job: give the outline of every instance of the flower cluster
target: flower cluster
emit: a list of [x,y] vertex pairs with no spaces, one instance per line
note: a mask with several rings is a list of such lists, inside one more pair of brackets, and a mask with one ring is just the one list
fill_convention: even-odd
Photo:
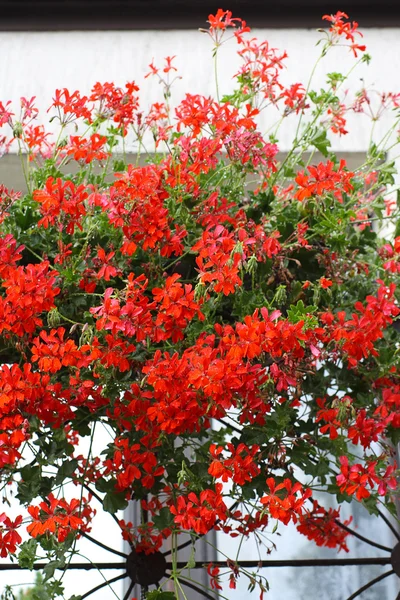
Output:
[[42,535],[49,534],[54,534],[57,538],[58,542],[63,542],[72,531],[85,532],[90,531],[90,522],[95,511],[93,511],[85,498],[81,500],[75,499],[68,503],[65,499],[56,499],[51,492],[47,498],[47,502],[43,501],[37,506],[32,505],[28,507],[28,512],[32,519],[31,523],[27,528],[28,533],[35,538]]

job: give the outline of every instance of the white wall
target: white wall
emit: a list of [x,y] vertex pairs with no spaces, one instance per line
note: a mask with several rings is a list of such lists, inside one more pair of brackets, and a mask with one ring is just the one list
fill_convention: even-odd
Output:
[[[141,105],[145,107],[161,98],[161,89],[155,77],[143,80],[152,59],[161,66],[166,55],[177,55],[175,63],[182,77],[173,88],[173,99],[175,103],[187,92],[215,95],[214,75],[211,55],[212,43],[208,35],[195,31],[158,31],[80,32],[0,32],[0,100],[11,100],[18,106],[20,96],[36,96],[38,105],[44,117],[56,88],[77,89],[86,94],[95,82],[113,81],[122,86],[128,80],[135,80],[141,88]],[[353,92],[359,89],[362,77],[369,87],[386,91],[400,91],[400,29],[369,29],[364,31],[364,41],[372,58],[371,66],[361,65],[353,72],[349,85],[343,86]],[[307,82],[312,67],[319,54],[319,48],[314,45],[322,35],[313,30],[279,29],[254,29],[251,35],[269,41],[271,46],[288,50],[287,70],[282,75],[284,83]],[[364,151],[368,146],[370,122],[363,115],[353,115],[349,122],[353,134],[340,138],[334,135],[334,149]],[[348,48],[338,47],[330,51],[316,71],[314,89],[318,90],[325,83],[325,73],[334,71],[347,72],[355,62],[352,52]],[[241,61],[236,55],[237,43],[232,40],[220,48],[219,70],[221,94],[228,92],[232,85],[231,78]],[[282,151],[289,149],[293,133],[293,122],[289,122],[286,128],[281,130],[280,145]],[[272,113],[263,116],[263,127],[268,128],[277,116]],[[387,130],[383,121],[376,128],[376,135]]]

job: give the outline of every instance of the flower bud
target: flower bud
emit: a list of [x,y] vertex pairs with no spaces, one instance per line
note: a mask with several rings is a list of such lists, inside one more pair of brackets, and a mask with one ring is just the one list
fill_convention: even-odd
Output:
[[47,320],[48,326],[52,328],[56,327],[60,324],[61,320],[61,316],[57,309],[58,308],[53,308],[48,312],[47,316]]
[[286,286],[284,285],[279,285],[276,290],[273,300],[273,304],[280,305],[282,305],[286,303],[287,297]]

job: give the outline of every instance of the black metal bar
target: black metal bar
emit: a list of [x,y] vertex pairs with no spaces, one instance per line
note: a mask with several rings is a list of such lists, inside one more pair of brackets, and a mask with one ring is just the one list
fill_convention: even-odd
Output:
[[[274,567],[284,567],[288,566],[292,567],[313,566],[346,566],[369,565],[387,565],[391,564],[391,557],[377,557],[375,558],[356,558],[316,559],[283,560],[249,561],[251,560],[238,561],[238,564],[246,568],[261,567],[259,568]],[[118,563],[108,562],[103,563],[97,562],[94,567],[92,563],[70,563],[66,569],[59,570],[90,570],[94,568],[99,570],[108,569],[126,569],[126,563],[122,562]],[[31,569],[22,567],[17,564],[7,563],[9,564],[0,564],[0,571],[31,570]],[[32,570],[38,570],[42,569],[48,564],[43,562],[33,564]],[[227,567],[227,560],[223,561],[212,561],[212,564],[222,567]],[[206,563],[198,560],[192,568],[203,568]],[[183,568],[187,565],[187,561],[180,561],[176,563],[177,568]],[[172,568],[172,563],[168,562],[167,568]]]
[[224,421],[224,420],[220,418],[221,419],[217,419],[224,427],[229,428],[236,432],[240,434],[242,434],[242,430],[241,430],[233,425]]
[[83,600],[91,595],[97,591],[119,580],[126,578],[129,575],[126,573],[121,575],[120,575],[110,580],[106,581],[99,585],[94,588],[80,597]]
[[400,541],[400,535],[388,518],[378,509],[377,510],[378,512],[381,517],[385,522],[392,532],[397,539],[398,540]]
[[[252,568],[257,567],[261,568],[276,567],[304,567],[348,566],[371,565],[391,565],[391,557],[377,557],[375,558],[352,558],[324,559],[306,559],[278,560],[254,561],[248,560],[238,561],[238,565],[245,568]],[[227,567],[227,560],[223,561],[211,561],[213,565],[220,567]],[[203,568],[206,563],[197,560],[192,568]],[[180,561],[176,563],[176,567],[181,569],[186,567],[187,561]],[[168,562],[166,566],[170,570],[172,567],[172,563]]]
[[208,599],[211,600],[216,600],[216,596],[212,596],[206,592],[206,591],[185,580],[181,578],[180,577],[179,581],[181,584],[188,587],[202,595],[203,597]]
[[123,599],[124,600],[129,600],[130,593],[131,593],[134,587],[134,583],[132,580],[131,583]]
[[392,549],[375,542],[359,534],[352,529],[340,522],[339,520],[335,519],[334,522],[343,529],[354,536],[368,544],[377,548],[385,551],[391,553]]
[[109,547],[101,542],[93,538],[88,534],[82,531],[81,530],[81,535],[82,535],[93,543],[102,548],[110,552],[111,553],[115,554],[124,558],[128,558],[128,555],[120,551],[118,551]]
[[[94,567],[92,563],[86,562],[84,563],[70,563],[67,568],[60,568],[60,570],[67,570],[71,569],[78,570],[90,570],[94,568],[99,570],[106,569],[126,569],[126,562],[114,563],[110,562],[106,563],[96,563]],[[48,563],[37,563],[33,565],[32,569],[26,567],[22,567],[17,564],[0,564],[0,571],[4,571],[11,570],[9,571],[22,570],[33,570],[37,571],[45,568]]]
[[394,574],[394,570],[392,570],[387,572],[372,580],[368,583],[362,587],[350,596],[347,600],[353,600],[360,595],[365,591],[377,583],[390,575]]
[[[89,492],[103,507],[103,501],[101,497],[95,492],[86,484],[85,483],[81,483],[82,486],[89,491]],[[113,519],[117,524],[121,531],[121,527],[118,518],[112,513],[108,513]],[[103,511],[106,512],[108,511]]]

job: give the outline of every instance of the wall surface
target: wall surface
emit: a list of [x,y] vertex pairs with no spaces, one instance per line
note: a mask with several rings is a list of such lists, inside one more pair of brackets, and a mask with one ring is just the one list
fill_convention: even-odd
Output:
[[[51,103],[55,89],[66,87],[71,91],[78,89],[83,93],[88,93],[95,82],[113,81],[122,86],[127,81],[135,80],[141,88],[141,104],[144,108],[153,102],[162,100],[161,88],[155,78],[143,79],[153,58],[156,65],[162,65],[164,56],[177,56],[175,63],[182,79],[176,81],[172,93],[172,101],[175,105],[186,92],[215,96],[215,84],[211,54],[212,46],[208,36],[197,31],[125,31],[111,32],[0,32],[0,101],[12,100],[16,107],[21,96],[36,96],[43,123],[47,122],[46,110]],[[367,48],[372,57],[371,65],[360,64],[344,87],[352,94],[359,89],[363,78],[368,88],[395,92],[400,91],[400,29],[369,29],[364,32]],[[288,50],[287,69],[281,74],[285,83],[307,82],[313,65],[319,54],[319,47],[315,46],[321,34],[306,29],[256,30],[252,34],[261,39],[267,39],[273,47]],[[352,114],[349,119],[350,136],[332,137],[333,149],[349,152],[366,152],[371,134],[371,124],[364,115]],[[348,48],[336,48],[318,65],[311,88],[318,90],[323,86],[328,72],[337,71],[347,73],[356,62]],[[221,48],[218,64],[221,96],[232,89],[232,76],[241,64],[236,54],[236,46],[233,39]],[[291,594],[290,590],[296,589],[296,573],[272,574],[272,598],[284,597],[290,600],[314,597],[305,586],[304,595]],[[121,543],[110,516],[98,514],[95,535],[117,548]],[[100,581],[100,577],[94,574],[69,574],[66,578],[69,595],[83,592]],[[297,544],[298,536],[287,535],[281,540],[285,555],[292,557],[305,556],[309,551],[301,543]],[[280,150],[284,152],[290,148],[295,128],[295,120],[290,120],[279,132]],[[29,574],[2,574],[0,581],[0,590],[8,583],[21,584],[33,579]],[[276,112],[270,110],[261,116],[261,131],[272,130],[277,119]],[[380,141],[387,129],[387,118],[375,124],[374,139]],[[93,550],[86,548],[93,562],[100,560],[115,560],[97,548]],[[246,559],[256,555],[256,547],[246,543],[244,547]],[[93,600],[105,600],[115,596],[108,590],[93,596]],[[388,592],[380,592],[380,597],[395,598],[395,591],[393,587]],[[242,587],[233,598],[246,598],[246,587]],[[232,547],[221,540],[221,551],[231,553]],[[0,169],[7,169],[7,162],[0,159]],[[358,582],[358,574],[353,581]]]
[[[179,101],[186,92],[215,96],[214,72],[211,56],[212,44],[208,35],[195,31],[158,31],[80,32],[0,32],[0,97],[2,101],[12,100],[16,107],[21,96],[35,97],[43,115],[50,104],[56,88],[78,89],[83,93],[88,93],[95,82],[113,81],[120,85],[135,79],[141,89],[141,105],[145,107],[162,98],[160,86],[155,78],[144,79],[152,58],[157,66],[162,66],[164,57],[176,55],[175,63],[182,78],[173,86],[173,103]],[[348,84],[344,86],[349,92],[359,90],[362,78],[368,87],[385,91],[398,91],[400,87],[400,29],[369,29],[364,31],[367,50],[372,57],[371,65],[361,65],[354,71]],[[312,30],[280,29],[254,29],[251,34],[260,39],[267,39],[272,47],[286,49],[289,57],[281,77],[285,83],[307,82],[312,68],[319,54],[319,47],[314,46],[322,34]],[[331,50],[317,68],[312,87],[317,90],[324,85],[326,73],[337,71],[345,73],[353,67],[356,61],[348,48],[338,47]],[[230,40],[220,48],[218,69],[221,95],[232,90],[232,76],[240,65],[235,40]],[[370,132],[369,122],[361,115],[354,115],[349,124],[355,123],[353,135],[335,139],[334,148],[361,151],[366,149]],[[293,133],[293,123],[280,132],[280,146],[283,151],[289,148]],[[270,128],[278,117],[273,111],[262,118],[264,128]],[[375,131],[376,135],[385,130],[385,124],[378,122]]]

